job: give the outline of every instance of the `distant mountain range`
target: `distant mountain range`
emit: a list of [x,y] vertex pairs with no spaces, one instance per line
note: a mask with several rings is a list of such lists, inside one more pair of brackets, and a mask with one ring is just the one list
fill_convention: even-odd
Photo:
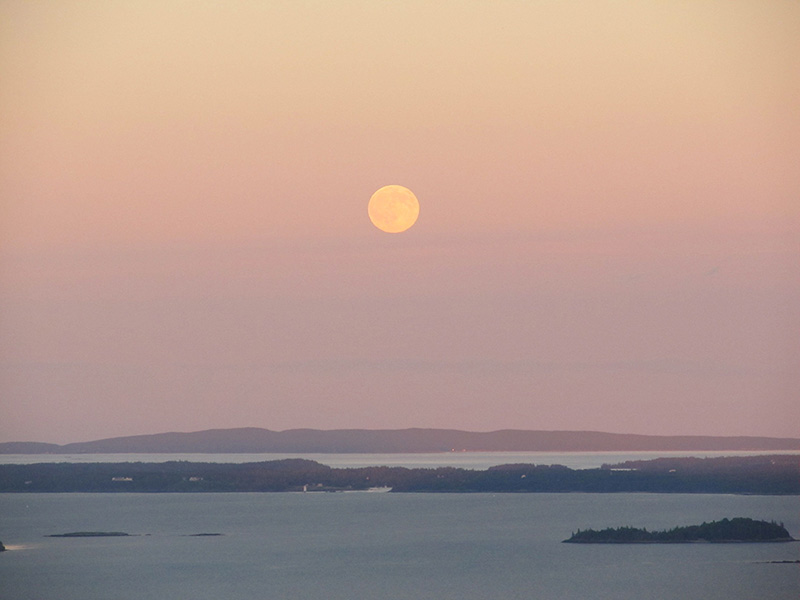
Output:
[[147,453],[426,453],[460,451],[605,451],[773,451],[800,450],[800,438],[688,436],[656,436],[580,431],[549,431],[503,430],[488,432],[473,432],[439,429],[365,430],[361,429],[341,430],[298,429],[279,431],[256,428],[235,428],[183,433],[178,432],[120,437],[61,445],[35,442],[0,442],[0,454]]

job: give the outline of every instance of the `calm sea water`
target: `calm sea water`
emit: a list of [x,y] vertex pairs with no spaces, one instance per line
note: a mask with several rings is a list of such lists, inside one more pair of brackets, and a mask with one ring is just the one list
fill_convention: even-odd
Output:
[[[796,600],[800,595],[799,565],[769,563],[800,559],[800,544],[580,545],[559,543],[577,528],[629,525],[654,529],[736,516],[782,520],[795,537],[800,537],[800,497],[768,496],[627,494],[441,494],[313,493],[239,494],[0,494],[0,539],[12,549],[0,555],[0,599],[9,600],[271,599],[324,598],[334,600],[382,599],[479,600],[495,599],[734,600]],[[127,531],[137,537],[73,539],[43,537],[51,534],[82,530]],[[202,532],[223,532],[221,537],[189,537]]]
[[319,453],[287,454],[266,453],[252,454],[56,454],[34,455],[0,455],[0,464],[22,464],[64,462],[80,463],[97,462],[157,462],[180,461],[224,463],[239,463],[275,460],[287,458],[305,458],[333,467],[398,466],[413,468],[458,467],[468,469],[484,469],[501,464],[522,463],[551,465],[558,464],[577,469],[599,467],[603,464],[614,464],[628,460],[646,460],[661,457],[696,457],[743,456],[777,454],[800,454],[798,451],[686,452],[657,452],[460,452],[392,454],[325,454]]

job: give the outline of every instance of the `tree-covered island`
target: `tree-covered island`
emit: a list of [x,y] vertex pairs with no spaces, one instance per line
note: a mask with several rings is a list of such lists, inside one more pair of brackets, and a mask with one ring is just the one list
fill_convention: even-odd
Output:
[[614,543],[630,544],[639,543],[695,543],[699,542],[718,543],[744,543],[789,542],[795,541],[782,524],[747,518],[724,519],[699,525],[676,527],[669,530],[651,532],[646,529],[627,527],[609,528],[597,531],[592,529],[579,530],[563,542],[567,543],[601,543],[605,544]]

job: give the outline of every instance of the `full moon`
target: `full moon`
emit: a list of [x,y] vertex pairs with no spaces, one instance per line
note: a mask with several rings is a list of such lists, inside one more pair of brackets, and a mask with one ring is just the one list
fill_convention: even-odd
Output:
[[390,233],[398,233],[408,230],[416,221],[419,214],[419,203],[416,197],[409,189],[399,185],[388,185],[379,189],[371,196],[368,206],[368,215],[373,224],[382,231]]

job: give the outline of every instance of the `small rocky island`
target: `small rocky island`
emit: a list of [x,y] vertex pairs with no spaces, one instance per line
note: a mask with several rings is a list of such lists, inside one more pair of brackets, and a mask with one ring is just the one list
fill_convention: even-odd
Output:
[[69,538],[82,537],[113,537],[130,536],[130,534],[123,532],[104,532],[96,531],[92,532],[88,531],[84,531],[80,532],[74,532],[59,534],[54,534],[46,536],[47,537]]
[[0,552],[5,551],[6,549],[6,548],[0,540]]
[[579,530],[563,542],[568,543],[620,543],[624,544],[645,543],[757,543],[798,541],[792,537],[782,524],[747,518],[724,519],[692,526],[677,527],[669,530],[651,532],[646,529],[629,527],[609,528],[598,531],[591,529]]

